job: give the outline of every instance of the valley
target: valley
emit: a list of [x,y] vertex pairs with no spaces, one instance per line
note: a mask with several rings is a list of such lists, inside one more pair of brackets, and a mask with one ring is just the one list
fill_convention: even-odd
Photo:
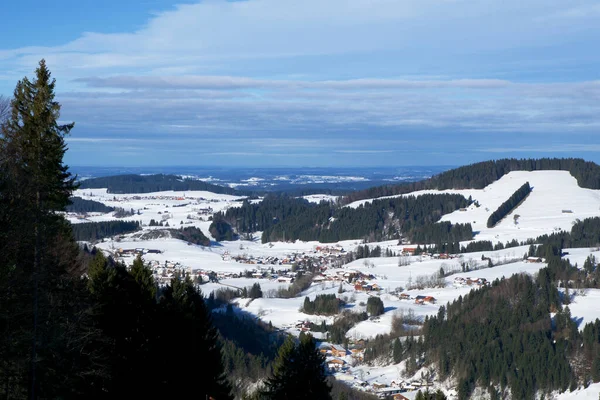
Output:
[[[493,245],[514,243],[511,247],[487,251],[452,253],[434,253],[426,248],[437,243],[411,243],[398,239],[370,242],[360,238],[324,244],[316,241],[261,241],[261,232],[236,232],[237,240],[214,240],[210,231],[216,215],[242,206],[245,196],[220,194],[204,191],[169,191],[149,193],[107,193],[106,189],[78,189],[73,196],[95,201],[116,209],[131,210],[131,215],[116,219],[114,213],[67,213],[67,219],[73,224],[114,221],[138,221],[141,229],[90,243],[118,261],[131,264],[138,253],[151,268],[156,281],[166,285],[177,272],[189,275],[206,296],[220,290],[233,291],[232,303],[238,313],[251,315],[278,330],[295,336],[308,332],[320,340],[330,373],[339,380],[357,389],[383,398],[398,393],[412,400],[421,388],[441,389],[449,398],[459,398],[456,383],[451,379],[440,379],[427,364],[421,367],[407,366],[408,360],[395,360],[390,356],[368,357],[370,343],[385,338],[418,339],[425,320],[438,314],[441,307],[499,279],[509,278],[515,274],[526,274],[533,277],[548,264],[543,257],[531,257],[531,244],[540,236],[562,231],[569,232],[576,221],[600,215],[600,190],[582,188],[568,171],[512,171],[482,189],[444,190],[440,192],[460,195],[472,202],[466,207],[441,215],[440,222],[472,224],[474,241],[490,241]],[[568,294],[571,315],[579,330],[600,316],[600,289],[588,287],[573,287]],[[529,181],[532,193],[508,215],[492,228],[485,227],[488,216],[519,187]],[[302,312],[306,299],[313,301],[324,295],[332,295],[339,299],[341,306],[336,315],[321,315]],[[343,340],[333,341],[320,327],[331,326],[346,313],[364,315],[345,332]],[[588,257],[600,258],[600,247],[563,249],[563,257],[581,268]],[[175,238],[172,231],[189,227],[197,228],[211,241],[206,245],[194,244]],[[551,398],[571,398],[575,394],[597,398],[600,387],[595,384],[576,392],[554,393]],[[309,286],[292,298],[281,295],[303,276],[310,278]],[[383,304],[383,314],[368,316],[366,303],[373,297],[379,298]],[[248,289],[259,284],[263,294],[257,298],[242,297],[242,289]],[[374,200],[362,200],[346,205],[354,209],[368,207]],[[308,201],[334,201],[336,197],[329,195],[312,195]],[[420,196],[441,193],[436,190],[424,190],[397,196]],[[365,247],[378,256],[364,257]],[[262,196],[250,201],[260,206]],[[461,241],[460,246],[465,246],[471,241]]]

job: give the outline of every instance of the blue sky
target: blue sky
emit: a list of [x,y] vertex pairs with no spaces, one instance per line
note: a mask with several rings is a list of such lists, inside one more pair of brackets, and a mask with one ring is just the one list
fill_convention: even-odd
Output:
[[600,163],[600,53],[597,49],[600,37],[600,2],[583,0],[309,0],[269,0],[178,2],[163,0],[120,1],[58,0],[44,5],[36,0],[0,4],[0,95],[9,96],[19,78],[32,75],[38,61],[44,57],[57,82],[57,99],[62,103],[62,120],[77,122],[68,142],[67,162],[72,165],[142,166],[149,165],[323,166],[456,165],[500,157],[580,157]]

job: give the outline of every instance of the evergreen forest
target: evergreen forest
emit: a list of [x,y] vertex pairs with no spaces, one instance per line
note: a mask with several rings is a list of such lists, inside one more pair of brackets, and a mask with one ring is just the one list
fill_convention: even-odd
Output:
[[113,207],[106,206],[105,204],[91,200],[87,200],[80,197],[75,196],[70,198],[70,204],[66,206],[66,211],[74,213],[89,213],[93,212],[106,213],[114,211]]
[[480,162],[445,171],[426,180],[402,184],[393,184],[375,187],[347,194],[342,200],[342,204],[348,204],[359,200],[410,193],[414,191],[432,189],[436,190],[455,189],[481,189],[496,181],[506,174],[513,171],[531,171],[554,170],[568,171],[576,180],[580,187],[592,189],[600,189],[600,166],[595,163],[576,158],[543,158],[539,159],[503,159]]
[[87,179],[83,181],[79,182],[79,188],[83,189],[106,188],[108,193],[118,194],[131,193],[149,193],[163,191],[208,191],[219,194],[242,195],[234,189],[226,187],[212,184],[195,179],[183,178],[179,176],[162,174],[146,175],[129,174],[127,175],[120,175]]
[[241,207],[230,208],[224,212],[216,215],[215,220],[225,220],[240,233],[262,231],[262,242],[294,240],[298,239],[306,241],[317,240],[323,243],[328,243],[350,239],[363,238],[368,241],[375,241],[405,237],[412,241],[441,242],[471,240],[473,235],[471,224],[436,224],[443,215],[468,206],[471,202],[460,195],[448,194],[426,194],[418,197],[412,196],[375,200],[355,208],[337,206],[328,202],[311,203],[306,200],[282,195],[268,195],[259,203],[244,201]]

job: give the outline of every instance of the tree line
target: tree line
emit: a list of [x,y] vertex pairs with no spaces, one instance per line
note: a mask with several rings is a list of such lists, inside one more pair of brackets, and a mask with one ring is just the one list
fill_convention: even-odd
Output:
[[145,175],[128,174],[112,176],[93,178],[79,182],[80,189],[107,188],[107,192],[115,194],[138,193],[147,193],[165,191],[207,191],[220,194],[241,195],[241,193],[232,188],[216,185],[198,180],[172,175],[163,174]]
[[196,227],[190,226],[188,227],[184,227],[177,229],[171,229],[169,230],[173,238],[185,241],[189,243],[204,246],[210,246],[210,239],[203,233],[201,229]]
[[487,221],[487,227],[492,228],[505,217],[510,213],[531,193],[532,189],[529,183],[530,182],[526,182],[509,197],[509,199],[502,203],[489,217]]
[[106,206],[105,204],[95,201],[91,200],[87,200],[76,196],[70,197],[70,204],[66,206],[66,211],[74,213],[88,213],[93,212],[106,213],[114,211],[113,207]]
[[556,170],[569,171],[581,187],[592,189],[600,189],[600,165],[577,158],[542,158],[540,159],[503,159],[480,162],[446,171],[425,180],[417,182],[380,186],[350,193],[342,198],[342,204],[348,204],[355,201],[366,199],[410,193],[414,191],[432,189],[438,190],[451,189],[481,189],[496,181],[506,174],[512,171],[527,171]]
[[[581,369],[573,370],[570,362],[580,355],[583,339],[567,307],[563,308],[556,288],[549,275],[541,271],[537,279],[524,275],[516,275],[508,279],[494,281],[491,288],[475,290],[440,309],[437,316],[426,319],[423,329],[424,337],[423,349],[429,360],[437,365],[441,380],[452,375],[458,379],[459,398],[468,398],[476,385],[487,388],[492,398],[505,398],[505,390],[509,390],[514,398],[533,399],[538,392],[549,393],[555,390],[561,391],[600,379],[600,375],[592,367],[600,364],[600,353],[594,351],[600,343],[600,337],[589,334],[587,356]],[[595,332],[600,322],[598,320],[583,329],[587,332]],[[550,311],[558,312],[552,324]]]
[[323,243],[329,243],[342,240],[363,238],[369,241],[376,241],[404,236],[414,240],[433,242],[439,240],[447,241],[472,239],[472,230],[470,224],[436,224],[443,215],[469,205],[469,201],[460,195],[446,194],[427,194],[418,197],[412,196],[378,200],[354,208],[337,206],[328,202],[317,204],[284,195],[267,195],[260,204],[244,201],[241,207],[230,208],[216,215],[214,220],[225,221],[239,232],[244,233],[262,231],[262,242],[299,239],[306,241],[317,240]]
[[82,241],[95,242],[107,237],[134,232],[141,228],[139,221],[102,221],[100,222],[95,222],[72,224],[72,233],[76,241]]

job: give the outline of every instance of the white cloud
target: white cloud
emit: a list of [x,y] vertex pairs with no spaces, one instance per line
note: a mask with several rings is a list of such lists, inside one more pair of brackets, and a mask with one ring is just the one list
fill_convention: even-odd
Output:
[[[238,63],[244,59],[264,58],[269,59],[301,55],[318,55],[381,51],[405,51],[408,58],[424,52],[452,54],[456,57],[469,53],[538,46],[564,40],[584,29],[598,33],[598,26],[592,18],[575,25],[563,24],[566,17],[598,11],[594,1],[534,0],[477,1],[457,0],[303,0],[253,0],[243,1],[209,0],[194,4],[179,5],[175,10],[158,13],[142,28],[134,32],[110,33],[88,32],[61,46],[42,47],[35,43],[28,47],[0,50],[0,62],[16,68],[29,70],[43,56],[51,66],[64,73],[81,75],[81,71],[103,71],[134,70],[141,75],[174,69],[179,73],[192,73],[214,68],[214,64]],[[544,19],[548,15],[563,16]]]

